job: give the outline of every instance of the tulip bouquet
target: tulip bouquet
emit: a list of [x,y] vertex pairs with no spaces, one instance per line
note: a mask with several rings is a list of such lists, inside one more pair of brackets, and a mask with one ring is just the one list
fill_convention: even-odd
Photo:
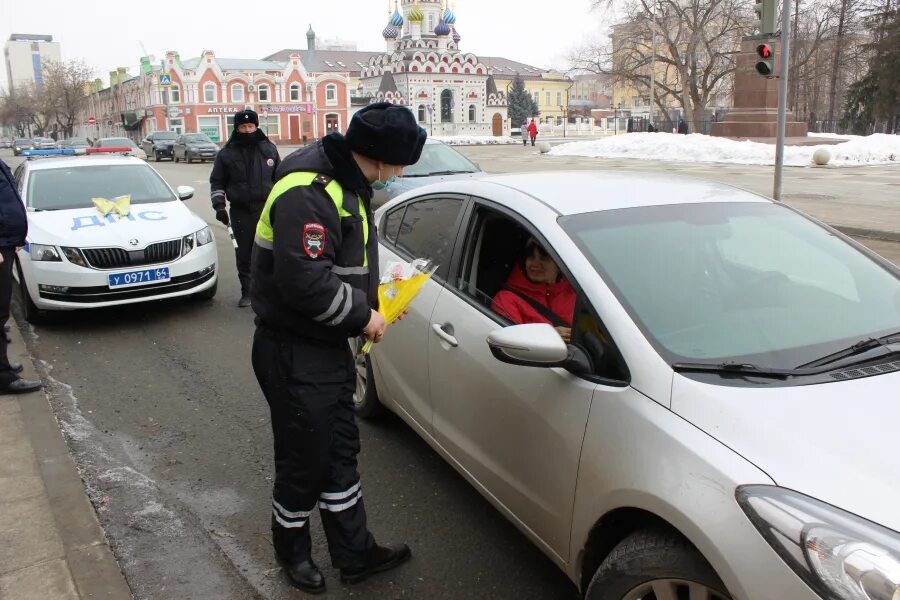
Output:
[[[438,267],[428,259],[416,259],[408,263],[400,261],[389,263],[383,272],[378,290],[379,310],[388,324],[395,322],[407,309],[412,301],[418,294],[422,287]],[[369,353],[374,341],[368,340],[360,350],[364,353]]]

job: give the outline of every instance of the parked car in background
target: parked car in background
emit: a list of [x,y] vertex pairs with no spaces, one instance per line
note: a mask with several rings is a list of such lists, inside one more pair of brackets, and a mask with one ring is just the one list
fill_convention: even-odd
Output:
[[471,161],[455,149],[437,140],[428,138],[424,146],[419,161],[413,165],[404,168],[403,176],[398,178],[389,188],[375,192],[373,196],[372,207],[376,208],[405,192],[426,185],[454,179],[471,179],[486,175],[477,164]]
[[1,139],[0,140],[0,148],[2,148],[6,149],[11,148],[13,143],[11,139],[7,138],[3,138]]
[[34,149],[43,150],[56,148],[56,141],[51,138],[47,137],[35,137],[33,143]]
[[205,134],[201,133],[190,133],[179,136],[174,145],[173,157],[174,161],[185,160],[188,164],[195,160],[199,160],[203,162],[207,160],[211,161],[215,159],[219,151],[219,147]]
[[173,158],[173,146],[179,134],[167,131],[158,131],[149,134],[141,143],[141,148],[148,157],[153,157],[157,163],[163,158]]
[[86,137],[74,137],[58,141],[56,147],[60,149],[71,148],[76,150],[76,151],[85,149],[89,147],[89,144]]
[[13,141],[13,147],[14,155],[16,156],[20,155],[22,151],[27,150],[31,150],[35,148],[33,139],[23,138],[18,138]]
[[132,156],[147,160],[147,155],[132,139],[121,137],[110,137],[108,138],[102,138],[95,140],[93,146],[96,148],[131,148],[125,155]]

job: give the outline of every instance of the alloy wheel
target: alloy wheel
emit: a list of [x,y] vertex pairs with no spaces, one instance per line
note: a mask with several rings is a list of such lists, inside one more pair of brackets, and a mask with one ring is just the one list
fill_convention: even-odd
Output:
[[623,600],[728,600],[728,597],[723,595],[719,592],[700,583],[678,579],[656,579],[641,584],[624,595]]

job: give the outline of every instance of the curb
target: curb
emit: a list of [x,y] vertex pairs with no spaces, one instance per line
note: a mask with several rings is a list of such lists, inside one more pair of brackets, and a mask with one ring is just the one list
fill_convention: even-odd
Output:
[[848,226],[831,224],[830,226],[847,235],[885,241],[900,243],[900,232],[894,231],[886,231]]

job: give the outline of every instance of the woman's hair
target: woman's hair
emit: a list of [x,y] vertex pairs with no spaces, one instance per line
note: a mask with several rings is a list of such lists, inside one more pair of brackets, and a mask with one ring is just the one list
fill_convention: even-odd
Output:
[[550,255],[543,246],[539,242],[534,236],[529,237],[525,244],[523,251],[523,259],[531,255],[533,248],[536,248],[542,257],[547,257]]

